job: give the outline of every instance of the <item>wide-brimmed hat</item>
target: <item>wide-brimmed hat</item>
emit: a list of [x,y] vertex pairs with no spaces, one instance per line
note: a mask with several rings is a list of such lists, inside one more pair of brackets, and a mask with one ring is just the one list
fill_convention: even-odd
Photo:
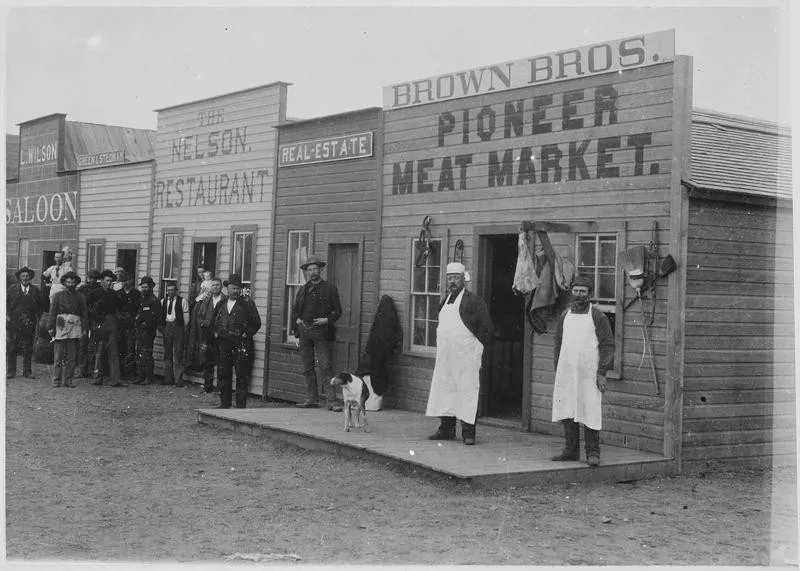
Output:
[[16,278],[19,279],[21,273],[26,272],[30,274],[31,279],[36,276],[35,275],[35,271],[26,266],[24,267],[19,269],[15,274]]
[[231,274],[228,279],[223,282],[223,284],[226,288],[229,285],[235,285],[239,287],[243,286],[240,274]]
[[146,284],[148,284],[153,287],[155,286],[155,283],[153,279],[149,276],[145,276],[143,277],[142,277],[139,284],[140,286]]
[[110,270],[106,270],[108,269],[102,271],[100,275],[100,279],[104,279],[106,277],[111,277],[112,279],[116,279],[116,275]]
[[72,278],[76,281],[75,282],[76,285],[81,282],[81,279],[76,272],[72,271],[69,271],[60,277],[61,284],[65,286],[65,280],[68,278]]
[[101,274],[97,269],[93,269],[88,272],[87,277],[87,278],[94,279],[101,279]]
[[572,283],[572,287],[579,286],[587,287],[592,292],[594,286],[593,282],[590,278],[583,276],[575,276]]
[[318,255],[312,255],[307,258],[307,261],[300,266],[302,270],[306,270],[308,266],[313,265],[317,265],[320,269],[326,266],[326,262],[322,260]]

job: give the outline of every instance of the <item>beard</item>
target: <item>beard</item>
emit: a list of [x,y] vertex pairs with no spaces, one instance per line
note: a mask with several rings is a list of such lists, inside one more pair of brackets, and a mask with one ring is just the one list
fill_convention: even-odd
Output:
[[574,299],[571,304],[571,308],[573,311],[582,312],[586,311],[588,307],[590,302],[588,298],[584,299]]

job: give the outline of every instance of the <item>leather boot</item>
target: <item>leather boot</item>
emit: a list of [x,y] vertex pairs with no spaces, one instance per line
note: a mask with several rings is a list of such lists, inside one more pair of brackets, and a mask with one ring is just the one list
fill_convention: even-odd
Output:
[[564,419],[562,422],[564,428],[565,446],[560,454],[551,458],[552,461],[575,461],[579,460],[580,452],[580,429],[579,424],[570,419]]
[[427,437],[430,440],[450,440],[455,438],[456,434],[456,417],[444,416],[440,418],[440,425],[436,432]]
[[462,434],[462,440],[465,445],[474,445],[476,441],[476,424],[470,424],[462,420],[461,422]]
[[594,467],[599,466],[600,448],[599,436],[600,430],[594,430],[584,426],[584,430],[585,450],[587,458],[587,465]]

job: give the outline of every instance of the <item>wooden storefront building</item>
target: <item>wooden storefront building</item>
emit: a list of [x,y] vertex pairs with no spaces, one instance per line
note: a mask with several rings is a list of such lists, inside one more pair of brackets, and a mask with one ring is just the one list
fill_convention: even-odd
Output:
[[[277,134],[275,127],[285,120],[288,83],[276,82],[270,84],[157,110],[156,170],[152,193],[152,220],[150,238],[150,274],[156,282],[156,295],[163,297],[165,282],[176,281],[180,295],[188,296],[192,282],[197,279],[195,268],[202,263],[224,280],[232,273],[239,274],[245,285],[243,293],[255,302],[264,325],[254,338],[256,350],[250,392],[261,395],[265,369],[266,325],[271,271],[270,261]],[[156,372],[160,374],[163,367],[161,343],[156,343]]]
[[269,334],[269,374],[266,396],[300,402],[306,399],[305,383],[295,338],[291,332],[291,307],[296,293],[307,280],[300,266],[310,254],[316,254],[327,262],[322,277],[338,287],[344,313],[337,322],[333,361],[334,370],[355,370],[366,340],[378,300],[378,250],[379,172],[381,143],[380,130],[381,108],[369,108],[320,118],[289,122],[279,126],[278,171],[276,187]]
[[[544,433],[561,434],[561,426],[551,422],[554,316],[548,320],[546,333],[536,334],[526,316],[525,299],[512,293],[520,226],[545,233],[555,254],[595,280],[595,302],[612,320],[617,350],[603,403],[603,442],[674,457],[676,467],[706,459],[769,462],[773,453],[788,453],[794,429],[788,414],[794,402],[790,368],[791,301],[780,296],[793,278],[786,251],[777,258],[774,251],[789,245],[790,197],[764,181],[757,199],[746,187],[720,193],[705,190],[708,175],[692,178],[699,133],[705,133],[723,156],[729,148],[713,135],[718,126],[701,130],[692,113],[692,58],[675,54],[673,31],[663,31],[385,87],[379,291],[395,298],[405,333],[404,349],[392,369],[393,386],[383,403],[421,413],[425,408],[435,359],[437,311],[448,261],[463,261],[472,277],[468,287],[486,300],[494,323],[493,341],[486,349],[478,420]],[[649,250],[655,244],[660,262],[670,254],[678,266],[639,301],[628,283],[617,253],[640,244]],[[749,141],[754,147],[767,140],[781,146],[774,133],[763,133]],[[750,292],[737,292],[735,281],[753,278]],[[735,249],[746,246],[755,258],[735,259]],[[736,342],[728,338],[732,323],[740,323]],[[737,169],[756,160],[745,152]],[[727,186],[751,179],[742,175]]]

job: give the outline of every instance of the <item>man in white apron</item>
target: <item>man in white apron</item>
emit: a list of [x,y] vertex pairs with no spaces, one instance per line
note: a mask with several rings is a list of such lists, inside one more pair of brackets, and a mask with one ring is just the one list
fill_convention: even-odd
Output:
[[601,395],[606,389],[605,376],[607,371],[613,367],[614,340],[609,321],[605,314],[589,303],[593,288],[592,280],[578,275],[573,281],[571,306],[560,317],[555,334],[554,349],[555,378],[552,407],[552,422],[561,421],[564,427],[565,447],[560,454],[552,458],[553,461],[578,461],[580,456],[580,439],[579,424],[583,424],[587,463],[593,467],[599,465],[599,432],[601,428]]
[[76,290],[76,286],[80,279],[75,272],[69,271],[61,276],[60,280],[64,288],[55,295],[51,304],[49,315],[50,333],[54,340],[54,365],[52,378],[53,386],[57,387],[61,386],[73,388],[73,375],[76,364],[80,341],[86,334],[88,323],[87,305],[84,296]]
[[465,290],[465,266],[460,263],[449,263],[446,268],[448,294],[441,300],[438,319],[436,360],[425,416],[439,416],[441,422],[437,431],[428,438],[432,440],[454,440],[456,433],[456,419],[461,420],[463,442],[467,445],[475,444],[475,426],[479,389],[479,377],[484,346],[492,333],[492,325],[484,299]]

